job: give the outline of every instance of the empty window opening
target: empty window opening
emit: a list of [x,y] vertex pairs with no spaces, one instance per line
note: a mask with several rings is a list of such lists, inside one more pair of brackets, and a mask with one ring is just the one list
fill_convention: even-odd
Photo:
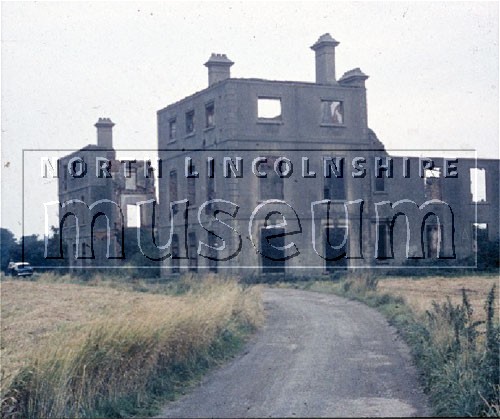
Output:
[[389,254],[388,249],[389,249],[388,242],[388,225],[384,224],[379,224],[377,227],[377,240],[376,259],[385,259],[389,258]]
[[196,237],[196,233],[192,232],[188,234],[189,257],[189,271],[197,272],[198,270],[198,256],[197,252],[198,248],[198,243]]
[[212,103],[207,104],[205,110],[206,128],[214,127],[215,123],[215,109],[213,101]]
[[[334,271],[340,268],[343,269],[347,269],[347,242],[346,237],[347,229],[343,227],[328,227],[324,229],[324,232],[325,266],[325,270],[328,272]],[[339,249],[334,248],[331,246],[339,246],[345,241],[345,244]]]
[[279,120],[281,119],[282,112],[281,105],[281,99],[277,98],[258,98],[258,118],[262,119]]
[[436,167],[432,169],[424,169],[424,183],[425,195],[426,199],[442,199],[441,184],[441,168]]
[[63,189],[66,190],[67,190],[67,186],[68,172],[68,166],[66,165],[64,165],[63,170]]
[[267,237],[285,234],[283,233],[286,231],[282,228],[263,228],[261,231],[261,237],[260,242],[262,270],[263,273],[281,273],[285,272],[285,250],[283,249],[284,245],[284,236],[271,238]]
[[337,200],[344,200],[346,196],[345,185],[344,178],[330,177],[332,178],[325,178],[324,189],[324,199]]
[[471,168],[470,171],[470,175],[472,199],[473,202],[486,202],[486,173],[485,169]]
[[286,225],[286,220],[282,213],[278,211],[272,211],[267,214],[265,219],[264,222],[264,227],[267,228],[279,228],[275,226],[283,225]]
[[340,125],[344,123],[344,116],[343,103],[339,101],[321,101],[322,124],[336,124]]
[[195,178],[191,177],[187,178],[187,198],[189,202],[190,205],[195,204],[196,200],[196,187]]
[[[171,170],[169,174],[169,199],[170,203],[174,202],[178,200],[178,190],[177,173],[175,170]],[[173,209],[174,214],[177,213],[177,206],[174,206]]]
[[[80,211],[79,214],[79,221],[80,219],[82,224],[86,224],[86,220],[87,212],[89,212],[85,209],[82,209],[81,213]],[[82,195],[80,198],[80,199],[84,204],[85,202],[85,197]]]
[[485,223],[473,223],[472,227],[473,229],[473,244],[472,242],[473,251],[476,252],[481,249],[481,247],[488,243],[488,225]]
[[[211,200],[215,199],[215,179],[207,176],[206,181],[206,195],[207,201],[211,201]],[[212,213],[212,204],[207,204],[205,207],[205,211],[208,215]]]
[[195,114],[194,110],[193,110],[186,113],[186,135],[188,135],[194,133],[195,125],[194,127],[194,122]]
[[[217,260],[215,260],[217,251],[211,249],[211,251],[213,258],[208,259],[208,264],[210,273],[211,272],[216,272],[218,271],[217,264]],[[217,246],[216,237],[215,235],[209,232],[208,235],[208,245],[212,247],[216,247]]]
[[125,178],[125,188],[128,190],[135,190],[137,187],[137,168],[129,168],[129,170],[126,177]]
[[170,202],[173,202],[178,200],[177,181],[177,173],[174,169],[173,171],[170,171],[169,178],[169,194]]
[[385,190],[385,178],[383,177],[375,177],[375,191],[378,192],[384,192]]
[[277,158],[275,157],[267,157],[267,161],[260,164],[259,170],[266,173],[267,177],[259,177],[260,191],[260,200],[275,199],[284,199],[284,178],[279,177],[274,171],[274,164]]
[[126,208],[127,214],[127,227],[132,227],[132,228],[136,227],[140,227],[140,224],[138,218],[138,214],[139,214],[137,205],[133,204],[129,204]]
[[425,169],[424,172],[424,177],[425,179],[434,178],[440,178],[441,176],[441,168],[437,167],[432,168],[434,169]]
[[169,123],[169,141],[174,141],[176,140],[177,130],[177,122],[175,117],[174,119],[170,120]]
[[171,272],[174,273],[179,273],[180,270],[179,265],[179,239],[177,234],[172,235],[172,253]]
[[426,244],[427,242],[426,251],[426,258],[438,258],[439,254],[439,249],[443,249],[442,243],[443,237],[443,226],[433,225],[426,225]]

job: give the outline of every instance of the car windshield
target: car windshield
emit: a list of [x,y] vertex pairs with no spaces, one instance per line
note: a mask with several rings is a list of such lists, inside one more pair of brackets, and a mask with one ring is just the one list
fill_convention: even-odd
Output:
[[17,263],[16,265],[19,267],[28,267],[30,266],[29,263]]

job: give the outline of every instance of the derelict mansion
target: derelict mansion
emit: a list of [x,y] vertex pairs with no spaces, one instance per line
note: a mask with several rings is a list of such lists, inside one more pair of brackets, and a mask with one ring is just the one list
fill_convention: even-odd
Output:
[[[77,210],[61,206],[60,217],[64,251],[70,266],[77,267],[107,264],[114,255],[113,264],[118,264],[126,251],[120,231],[127,223],[127,211],[136,211],[140,226],[151,230],[156,246],[165,246],[167,257],[161,259],[164,275],[186,271],[237,273],[287,272],[301,274],[311,272],[318,273],[353,267],[402,265],[408,257],[424,258],[430,267],[445,259],[464,260],[474,254],[478,242],[498,238],[499,196],[498,192],[499,160],[429,156],[425,158],[390,156],[374,132],[368,126],[365,82],[369,78],[358,68],[345,72],[341,78],[336,77],[335,50],[339,43],[328,34],[323,34],[311,48],[315,55],[316,82],[277,81],[231,78],[230,69],[233,64],[224,54],[213,54],[205,64],[208,69],[208,87],[158,111],[158,151],[163,170],[157,178],[159,204],[134,208],[136,203],[156,199],[154,172],[140,162],[124,171],[113,150],[111,120],[101,118],[97,124],[97,143],[61,159],[64,175],[59,178],[59,202],[76,199],[89,205],[97,200],[109,200],[101,208],[109,217],[92,216],[84,206]],[[96,171],[96,154],[103,155],[111,163],[107,169],[113,176],[68,179],[67,168],[74,156],[88,156],[89,173]],[[471,175],[483,182],[485,195],[478,199],[471,190]],[[91,226],[81,230],[77,244],[76,231],[79,225]],[[407,223],[413,234],[407,240]],[[422,208],[430,213],[423,217],[419,214]],[[407,214],[407,222],[397,214]]]

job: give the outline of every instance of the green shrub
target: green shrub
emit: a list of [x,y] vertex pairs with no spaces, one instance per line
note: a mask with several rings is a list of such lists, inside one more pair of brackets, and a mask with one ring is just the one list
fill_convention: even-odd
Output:
[[[490,406],[498,406],[498,376],[499,372],[498,343],[498,325],[494,324],[492,315],[486,319],[486,332],[481,330],[482,321],[473,321],[472,317],[473,311],[469,303],[465,290],[462,290],[462,304],[453,305],[449,299],[443,304],[434,303],[433,309],[427,312],[427,337],[417,349],[417,361],[426,378],[426,385],[437,414],[451,416],[484,416],[490,413]],[[492,313],[495,289],[491,289],[485,308]]]

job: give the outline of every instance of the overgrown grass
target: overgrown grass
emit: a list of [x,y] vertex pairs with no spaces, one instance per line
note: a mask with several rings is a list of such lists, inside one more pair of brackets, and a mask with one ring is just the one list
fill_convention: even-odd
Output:
[[[191,278],[180,282],[174,294],[180,294],[179,288],[185,289],[183,295],[171,296],[123,290],[113,290],[108,287],[92,287],[72,284],[44,283],[14,281],[2,283],[2,303],[10,305],[18,303],[21,310],[7,311],[2,320],[2,326],[7,326],[17,315],[29,318],[31,307],[24,302],[23,288],[29,287],[28,293],[33,296],[32,304],[47,302],[47,311],[54,310],[48,320],[64,315],[59,311],[68,309],[64,302],[81,304],[73,308],[80,313],[69,323],[44,323],[42,328],[49,329],[36,340],[23,346],[31,349],[23,355],[23,364],[9,378],[9,372],[2,371],[2,417],[118,417],[153,414],[159,402],[175,396],[179,389],[198,377],[206,369],[235,352],[241,345],[248,333],[260,324],[263,312],[259,292],[257,288],[244,288],[235,281],[210,279],[196,280]],[[3,339],[2,346],[16,346],[16,338],[11,335],[11,342]],[[93,315],[87,315],[90,310],[96,311]]]
[[[410,308],[403,297],[377,291],[378,278],[368,274],[353,274],[350,278],[339,282],[315,281],[294,285],[299,288],[322,292],[330,292],[363,302],[381,311],[398,330],[411,349],[417,366],[421,374],[424,390],[429,396],[434,412],[438,416],[500,416],[500,361],[499,356],[500,334],[500,324],[495,316],[496,286],[492,287],[484,303],[484,315],[476,317],[466,291],[462,290],[462,301],[454,304],[449,297],[440,303],[434,302],[431,308],[420,314]],[[479,317],[485,320],[475,320]]]

